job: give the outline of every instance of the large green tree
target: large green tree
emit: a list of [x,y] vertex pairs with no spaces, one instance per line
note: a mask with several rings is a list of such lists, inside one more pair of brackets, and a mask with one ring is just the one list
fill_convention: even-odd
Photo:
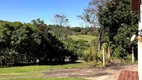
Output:
[[129,54],[131,50],[130,50],[132,45],[130,41],[130,36],[131,38],[132,34],[137,32],[137,25],[138,19],[136,14],[131,13],[130,8],[130,1],[128,0],[113,0],[109,1],[105,6],[105,9],[97,15],[99,15],[99,22],[102,27],[105,31],[106,37],[107,35],[107,40],[104,42],[107,42],[109,46],[110,44],[112,47],[112,52],[115,56],[123,58],[127,56],[128,52]]
[[102,13],[105,8],[106,3],[110,0],[91,0],[89,3],[88,8],[84,10],[83,14],[81,16],[77,16],[83,20],[92,27],[93,27],[94,32],[96,32],[97,30],[98,34],[97,36],[98,40],[96,42],[98,47],[97,51],[98,49],[98,53],[99,52],[101,48],[102,42],[102,38],[104,30],[102,27],[101,25],[100,27],[100,24],[98,20],[98,15],[101,11]]
[[43,63],[64,62],[66,58],[66,57],[70,57],[70,61],[75,61],[77,58],[77,56],[75,52],[71,50],[68,50],[62,41],[61,41],[57,38],[51,33],[50,34],[49,28],[46,24],[45,25],[43,20],[37,19],[38,20],[33,20],[32,23],[11,22],[5,21],[0,21],[0,63],[2,62],[5,66],[5,63],[9,63],[9,62],[13,64],[20,63],[35,63],[37,59],[41,62],[39,63]]

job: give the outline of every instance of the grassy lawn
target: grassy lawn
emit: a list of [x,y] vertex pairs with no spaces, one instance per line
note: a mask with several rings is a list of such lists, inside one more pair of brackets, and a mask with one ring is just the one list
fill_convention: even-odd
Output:
[[44,70],[55,69],[59,69],[74,68],[81,68],[88,67],[94,64],[90,63],[73,63],[75,64],[71,64],[57,65],[52,65],[54,66],[50,65],[36,65],[26,66],[16,67],[12,67],[0,68],[0,75],[3,74],[16,73],[31,72],[43,72]]
[[[50,78],[44,79],[46,78],[41,79],[35,78],[36,79],[31,79],[31,78],[44,76],[45,75],[41,72],[47,71],[45,70],[56,69],[62,69],[77,68],[83,68],[88,67],[93,65],[93,63],[86,63],[84,62],[80,63],[69,64],[61,65],[53,65],[55,66],[49,65],[36,65],[26,66],[12,67],[0,68],[0,80],[19,80],[19,78],[13,79],[10,78],[21,77],[20,80],[83,80],[85,79],[80,79],[66,78],[68,79],[60,78],[62,79],[58,78],[60,79],[56,78]],[[30,79],[26,79],[23,77],[31,77]],[[22,78],[24,79],[21,79]]]
[[75,78],[20,78],[16,79],[0,79],[1,80],[85,80],[87,79]]
[[72,35],[70,36],[73,40],[77,41],[78,40],[84,40],[89,42],[89,43],[96,38],[94,37],[96,36],[86,35]]

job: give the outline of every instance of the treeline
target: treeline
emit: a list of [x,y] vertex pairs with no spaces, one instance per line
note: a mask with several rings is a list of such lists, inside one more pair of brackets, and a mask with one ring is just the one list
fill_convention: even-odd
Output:
[[51,33],[56,35],[58,37],[65,39],[70,35],[91,35],[96,36],[97,34],[97,30],[96,30],[92,27],[67,27],[56,25],[49,25],[48,27]]
[[[36,19],[38,20],[34,20],[30,23],[12,22],[4,21],[0,21],[0,65],[10,65],[28,63],[34,64],[37,63],[41,64],[58,63],[69,62],[73,62],[77,60],[78,56],[81,56],[80,52],[82,51],[77,49],[81,47],[76,44],[82,44],[83,46],[84,41],[82,41],[79,43],[76,41],[74,41],[69,38],[66,38],[70,35],[75,34],[84,34],[91,33],[91,28],[84,28],[74,27],[76,28],[58,26],[54,25],[46,25],[43,20],[42,22],[40,19]],[[86,31],[86,33],[82,33],[81,31]],[[63,40],[67,41],[65,42],[61,41]]]

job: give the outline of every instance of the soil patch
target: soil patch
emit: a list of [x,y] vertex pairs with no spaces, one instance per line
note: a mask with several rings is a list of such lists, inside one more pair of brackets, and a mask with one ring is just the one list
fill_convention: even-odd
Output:
[[109,65],[111,66],[100,68],[92,68],[94,67],[86,68],[82,68],[66,69],[61,69],[49,70],[45,72],[43,72],[45,76],[43,77],[49,77],[64,78],[69,78],[67,77],[72,78],[85,78],[91,80],[116,80],[121,70],[128,70],[137,71],[138,67],[137,64],[128,64],[120,63],[117,63],[113,64]]

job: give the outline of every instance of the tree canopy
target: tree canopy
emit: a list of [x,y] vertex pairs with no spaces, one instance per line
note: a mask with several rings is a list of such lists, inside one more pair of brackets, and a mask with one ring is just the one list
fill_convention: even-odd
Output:
[[0,61],[5,61],[16,64],[17,63],[36,63],[37,58],[39,61],[39,63],[47,63],[60,62],[64,62],[67,56],[68,57],[71,59],[68,61],[74,61],[77,59],[77,55],[74,51],[67,49],[63,42],[62,42],[55,36],[51,33],[49,31],[48,26],[44,24],[44,22],[39,19],[36,20],[33,20],[32,23],[11,22],[3,21],[0,22],[0,55],[1,59]]
[[[135,48],[136,46],[136,42],[131,42],[130,43],[130,38],[133,34],[137,32],[138,16],[137,14],[131,13],[130,8],[130,1],[128,0],[112,0],[107,3],[106,3],[104,11],[100,12],[99,15],[99,22],[101,27],[102,25],[102,29],[106,30],[105,31],[106,37],[107,35],[107,40],[104,42],[107,42],[110,46],[111,44],[111,46],[113,50],[112,49],[112,54],[118,57],[119,57],[123,58],[127,56],[127,54],[131,53],[131,51],[132,43],[135,43]],[[134,44],[133,45],[134,47]]]

